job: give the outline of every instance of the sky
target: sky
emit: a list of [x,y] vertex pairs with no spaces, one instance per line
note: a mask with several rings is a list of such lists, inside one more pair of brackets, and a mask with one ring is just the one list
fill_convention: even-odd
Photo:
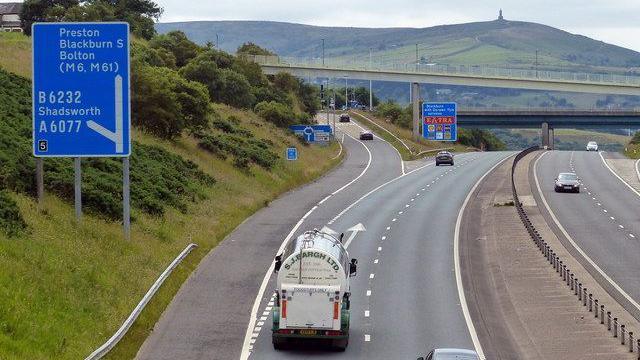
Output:
[[[384,27],[426,27],[438,25],[492,20],[496,18],[498,10],[502,8],[506,19],[541,23],[606,42],[640,51],[640,0],[435,0],[327,0],[319,1],[297,0],[217,0],[213,1],[155,0],[165,10],[160,22],[207,20],[267,20],[299,23],[323,26]],[[16,0],[0,0],[0,2],[10,2]]]
[[304,0],[222,0],[208,1],[156,0],[165,10],[160,22],[204,20],[265,20],[289,22],[326,26],[377,27],[426,27],[438,25],[492,20],[497,17],[498,10],[502,8],[506,19],[541,23],[610,43],[640,51],[640,0],[485,0],[481,1],[475,0],[335,0],[312,1]]

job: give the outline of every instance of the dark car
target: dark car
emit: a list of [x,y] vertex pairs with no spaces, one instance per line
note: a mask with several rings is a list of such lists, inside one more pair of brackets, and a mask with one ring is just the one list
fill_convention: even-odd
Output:
[[347,114],[341,114],[339,120],[339,122],[350,122],[350,116]]
[[575,173],[560,173],[555,180],[555,184],[554,188],[555,192],[567,192],[565,191],[580,193],[580,185],[578,177]]
[[373,133],[370,131],[369,131],[366,130],[361,132],[359,137],[361,141],[362,140],[373,140],[374,138]]
[[440,151],[436,156],[436,166],[438,166],[442,164],[448,164],[452,166],[454,165],[454,158],[453,154],[447,151]]

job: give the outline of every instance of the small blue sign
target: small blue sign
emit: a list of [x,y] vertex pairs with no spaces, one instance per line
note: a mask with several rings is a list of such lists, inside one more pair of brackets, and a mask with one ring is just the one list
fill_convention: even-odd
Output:
[[293,125],[289,127],[295,134],[304,138],[308,142],[326,142],[331,140],[332,136],[332,129],[330,125]]
[[428,140],[445,141],[457,141],[457,107],[456,103],[423,103],[422,110],[422,123],[423,137]]
[[35,157],[87,157],[92,156],[127,157],[131,151],[130,126],[129,24],[122,22],[107,23],[36,23],[32,25],[33,47],[33,152]]
[[287,158],[287,160],[293,161],[297,160],[298,156],[297,148],[293,147],[289,147],[286,152]]

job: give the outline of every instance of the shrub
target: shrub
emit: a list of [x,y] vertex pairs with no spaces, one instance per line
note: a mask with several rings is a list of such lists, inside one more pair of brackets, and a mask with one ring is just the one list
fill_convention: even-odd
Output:
[[[169,206],[185,211],[188,203],[204,196],[203,188],[214,185],[215,181],[212,177],[204,173],[193,163],[158,147],[134,143],[132,147],[131,164],[131,198],[133,207],[151,214],[162,214]],[[35,162],[31,154],[31,102],[30,81],[7,73],[0,69],[0,141],[0,187],[35,196]],[[122,212],[122,189],[121,185],[122,161],[111,158],[87,158],[82,161],[83,183],[82,187],[83,205],[87,212],[98,214],[111,219],[120,219]],[[73,201],[73,164],[70,158],[46,158],[44,162],[45,189],[68,201]],[[15,212],[9,211],[1,214],[11,220],[15,218]],[[11,204],[5,206],[5,200],[1,200],[0,209],[11,208]]]
[[233,155],[235,159],[244,158],[266,169],[270,169],[276,164],[278,157],[271,149],[275,144],[266,140],[257,139],[228,134],[201,134],[200,139],[199,146],[204,149],[219,156]]
[[170,139],[180,135],[185,128],[194,130],[206,126],[209,103],[206,88],[201,84],[184,79],[176,72],[167,68],[155,67],[142,65],[135,70],[132,77],[132,84],[134,89],[132,98],[133,124],[155,135],[166,139]]
[[184,33],[180,31],[171,31],[170,33],[155,36],[149,43],[152,48],[159,49],[165,49],[173,54],[176,60],[176,65],[180,67],[184,66],[191,59],[195,58],[202,49],[196,44],[188,39]]
[[282,104],[272,101],[268,102],[263,102],[259,103],[255,106],[254,111],[260,116],[266,120],[274,124],[279,127],[286,127],[294,124],[297,122],[298,118],[294,112],[288,107]]
[[0,191],[0,230],[10,237],[16,236],[26,230],[27,225],[20,213],[16,203],[9,195],[6,191]]

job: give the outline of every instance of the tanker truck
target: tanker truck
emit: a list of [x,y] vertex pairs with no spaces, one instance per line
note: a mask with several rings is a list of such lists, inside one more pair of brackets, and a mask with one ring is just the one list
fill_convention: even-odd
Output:
[[275,258],[276,284],[276,299],[272,314],[273,319],[272,340],[275,349],[284,348],[288,342],[295,339],[303,341],[310,339],[322,340],[330,343],[332,347],[343,352],[349,343],[350,293],[349,277],[356,275],[357,259],[350,259],[342,241],[344,233],[338,237],[316,230],[308,231],[289,242],[282,253]]

